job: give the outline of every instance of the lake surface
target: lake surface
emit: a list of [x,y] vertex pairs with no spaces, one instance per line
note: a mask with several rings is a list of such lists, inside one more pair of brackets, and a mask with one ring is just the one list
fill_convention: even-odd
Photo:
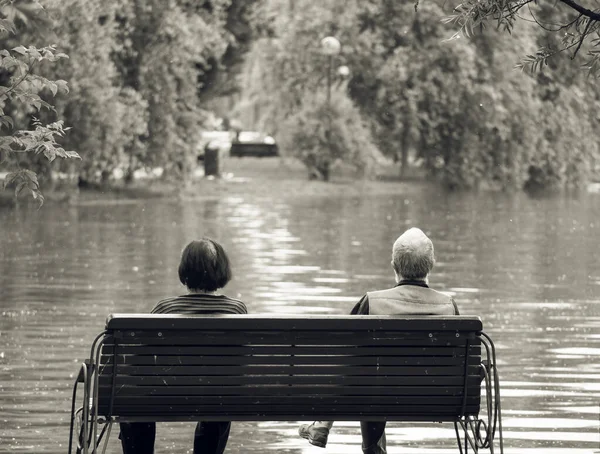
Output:
[[[219,240],[230,254],[236,276],[223,293],[245,300],[251,312],[346,314],[364,292],[393,285],[393,275],[389,266],[392,241],[408,227],[419,226],[430,235],[436,248],[437,263],[430,279],[430,286],[454,295],[462,313],[480,315],[497,348],[501,381],[505,451],[509,453],[587,453],[600,452],[600,194],[590,193],[534,199],[524,194],[446,194],[438,189],[421,184],[375,183],[376,190],[330,191],[324,183],[308,195],[287,195],[283,186],[255,195],[241,191],[203,199],[123,201],[0,211],[0,453],[64,453],[67,449],[71,391],[78,364],[89,355],[89,346],[111,312],[148,312],[159,299],[185,292],[176,275],[180,251],[189,240],[205,235]],[[270,422],[266,423],[234,423],[227,453],[341,453],[360,452],[359,423],[339,423],[334,428],[326,451],[321,451],[297,436],[297,423]],[[456,453],[453,425],[389,423],[387,432],[390,453]],[[190,453],[193,424],[159,424],[156,453]],[[108,452],[120,452],[114,430]]]

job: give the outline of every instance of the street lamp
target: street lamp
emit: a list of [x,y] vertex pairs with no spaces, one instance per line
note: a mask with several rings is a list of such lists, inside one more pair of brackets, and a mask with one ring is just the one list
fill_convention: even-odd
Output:
[[342,78],[347,78],[350,74],[350,70],[348,66],[344,65],[343,65],[339,67],[338,66],[337,72],[338,76],[339,76]]
[[321,45],[322,53],[328,57],[327,80],[327,105],[328,111],[330,106],[331,93],[332,77],[332,65],[333,57],[339,54],[341,49],[341,45],[340,41],[336,38],[332,36],[327,36],[321,40]]
[[[341,50],[341,44],[339,40],[332,36],[327,36],[321,40],[321,50],[323,55],[327,56],[327,71],[326,116],[327,116],[326,123],[325,136],[328,148],[330,149],[326,152],[330,158],[331,155],[331,150],[332,146],[331,139],[332,122],[331,107],[332,66],[333,64],[333,57],[338,55]],[[324,164],[320,170],[322,176],[325,181],[329,181],[329,167],[330,163],[329,158],[326,158]],[[349,74],[349,70],[347,66],[338,68],[338,76],[345,77]]]

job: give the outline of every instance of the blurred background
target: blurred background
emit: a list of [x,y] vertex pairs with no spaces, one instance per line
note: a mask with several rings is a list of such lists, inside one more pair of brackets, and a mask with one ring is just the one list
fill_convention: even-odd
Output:
[[[27,103],[27,95],[4,102],[4,112],[12,116],[15,130],[30,128],[34,115],[44,122],[62,120],[69,129],[59,145],[79,153],[83,159],[50,163],[43,153],[3,153],[5,172],[19,164],[37,172],[42,187],[69,186],[82,187],[116,181],[131,182],[137,175],[160,174],[163,180],[190,182],[209,142],[259,142],[266,154],[297,160],[304,165],[310,178],[328,180],[340,166],[350,168],[361,176],[415,176],[415,171],[450,188],[538,189],[574,187],[597,179],[598,83],[583,67],[595,48],[595,41],[583,42],[573,60],[573,49],[544,60],[545,64],[515,71],[515,66],[533,58],[540,47],[557,48],[576,33],[565,26],[563,35],[548,24],[570,23],[575,11],[546,3],[521,11],[519,20],[498,31],[494,22],[479,24],[483,31],[466,38],[450,20],[456,5],[439,0],[429,0],[416,7],[413,2],[338,0],[45,0],[41,10],[33,0],[6,2],[3,14],[16,23],[13,32],[3,33],[4,48],[53,45],[69,57],[30,65],[30,73],[38,77],[22,89],[36,92],[54,111]],[[51,81],[66,80],[69,92],[50,86],[40,87],[40,75]],[[15,71],[7,59],[1,81],[6,85]]]
[[[468,38],[445,20],[457,5],[441,0],[414,2],[379,0],[42,0],[0,1],[1,33],[0,69],[0,180],[21,171],[27,191],[14,199],[20,183],[14,179],[0,197],[0,453],[64,453],[67,448],[71,389],[78,367],[110,312],[148,312],[158,300],[186,291],[177,280],[180,251],[192,239],[207,235],[221,242],[232,258],[234,279],[223,292],[246,302],[251,313],[346,314],[364,292],[392,286],[391,243],[408,227],[419,226],[434,240],[437,262],[430,279],[431,286],[454,296],[463,314],[479,315],[498,348],[506,453],[592,453],[600,450],[600,317],[598,245],[600,241],[600,176],[598,172],[598,83],[581,65],[594,42],[584,44],[576,59],[560,54],[532,72],[514,67],[542,46],[559,45],[564,36],[545,29],[538,21],[567,22],[573,13],[546,3],[535,6],[507,31],[490,26]],[[319,452],[298,436],[296,422],[234,423],[228,453]],[[456,453],[453,427],[443,424],[389,424],[389,453]],[[158,430],[157,453],[191,453],[192,424],[161,424]],[[330,436],[327,453],[360,452],[359,423],[339,423]],[[42,208],[27,202],[38,188],[47,198]],[[120,453],[115,432],[108,452]],[[51,130],[39,126],[65,121]],[[35,131],[33,138],[17,131]]]

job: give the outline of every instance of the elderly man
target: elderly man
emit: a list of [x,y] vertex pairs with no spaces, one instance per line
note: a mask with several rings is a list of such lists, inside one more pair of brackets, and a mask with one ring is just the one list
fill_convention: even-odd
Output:
[[[393,246],[391,263],[395,276],[396,285],[389,289],[367,292],[353,308],[350,314],[363,315],[460,315],[453,298],[428,287],[428,276],[435,262],[433,243],[419,228],[411,228],[398,237]],[[369,422],[361,421],[362,449],[364,454],[386,454],[385,421]],[[333,421],[316,421],[310,425],[302,425],[299,429],[299,434],[313,445],[325,448]]]

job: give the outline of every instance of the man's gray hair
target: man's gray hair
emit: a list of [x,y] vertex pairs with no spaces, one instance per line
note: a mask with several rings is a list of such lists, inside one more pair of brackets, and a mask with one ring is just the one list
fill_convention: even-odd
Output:
[[402,279],[415,280],[421,280],[425,279],[432,269],[435,263],[433,243],[419,228],[411,228],[402,234],[395,242],[393,246],[392,257],[392,262],[395,270]]

